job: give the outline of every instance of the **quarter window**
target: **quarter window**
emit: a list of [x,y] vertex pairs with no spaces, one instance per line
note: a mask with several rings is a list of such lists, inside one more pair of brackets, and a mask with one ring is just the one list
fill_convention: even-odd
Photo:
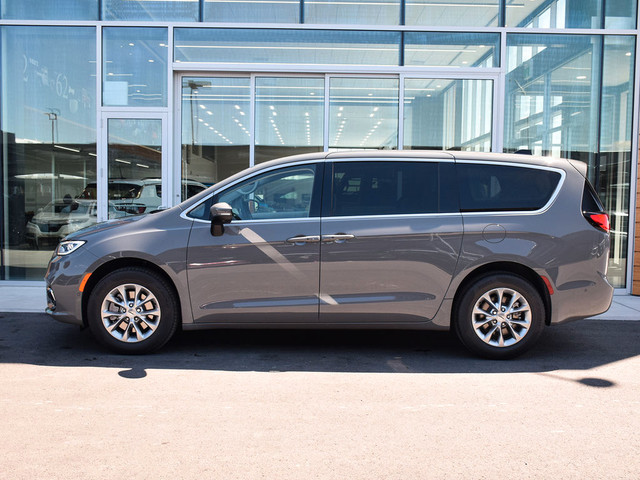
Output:
[[373,161],[369,162],[335,162],[333,170],[331,216],[410,214],[453,212],[457,207],[455,203],[455,185],[448,185],[453,177],[452,172],[444,174],[443,170],[453,169],[453,165],[434,162],[424,162]]
[[557,186],[561,176],[558,172],[546,170],[512,166],[459,163],[457,167],[460,197],[460,210],[465,212],[500,211],[531,211],[543,208],[550,199]]

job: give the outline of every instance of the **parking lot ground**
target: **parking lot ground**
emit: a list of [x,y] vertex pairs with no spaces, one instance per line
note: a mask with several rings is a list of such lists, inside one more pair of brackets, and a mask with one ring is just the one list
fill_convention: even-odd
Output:
[[415,479],[638,478],[640,459],[640,321],[586,320],[546,329],[537,348],[517,360],[490,361],[473,358],[447,332],[373,331],[215,331],[182,333],[157,354],[137,357],[112,355],[96,344],[88,331],[57,323],[44,314],[0,313],[0,447],[0,479],[147,479]]

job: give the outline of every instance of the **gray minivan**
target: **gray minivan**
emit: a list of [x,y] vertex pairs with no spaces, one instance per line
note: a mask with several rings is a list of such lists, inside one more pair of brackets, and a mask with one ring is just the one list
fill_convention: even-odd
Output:
[[61,321],[89,327],[100,343],[120,353],[144,353],[160,349],[180,326],[186,330],[233,327],[454,329],[463,344],[477,354],[491,358],[512,358],[533,346],[544,326],[595,315],[608,310],[614,292],[606,277],[609,248],[608,217],[586,177],[586,164],[576,161],[514,154],[414,151],[356,151],[299,155],[263,163],[232,176],[169,210],[107,222],[73,233],[60,243],[46,271],[48,313]]

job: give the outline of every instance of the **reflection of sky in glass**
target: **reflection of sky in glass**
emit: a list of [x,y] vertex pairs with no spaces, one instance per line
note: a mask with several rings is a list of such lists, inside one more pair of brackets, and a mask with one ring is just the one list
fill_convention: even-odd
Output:
[[[442,26],[446,25],[457,26],[498,26],[498,20],[499,0],[448,0],[444,1],[440,0],[406,0],[405,24],[410,25],[421,25]],[[518,0],[519,4],[523,4],[523,0]]]
[[359,24],[398,25],[400,12],[400,0],[343,0],[339,1],[331,0],[304,0],[304,22],[314,24]]
[[462,67],[487,66],[491,67],[498,66],[499,58],[499,45],[500,39],[499,34],[469,33],[406,33],[405,38],[405,65],[426,67],[433,66],[445,66]]
[[400,32],[360,31],[288,30],[210,29],[195,29],[175,28],[175,62],[245,63],[264,64],[280,63],[291,64],[332,65],[399,65]]
[[199,0],[142,0],[138,1],[134,0],[102,0],[102,20],[143,20],[147,21],[151,20],[156,21],[197,21],[199,16]]
[[233,0],[205,0],[204,5],[204,21],[209,22],[231,22],[242,23],[246,22],[271,23],[298,23],[300,14],[300,0],[278,0],[276,3],[271,0],[249,0],[245,1]]
[[115,27],[103,29],[104,54],[103,65],[103,105],[137,106],[146,107],[167,105],[167,77],[168,33],[166,28],[146,28]]
[[3,53],[2,58],[2,83],[3,87],[2,110],[2,131],[16,134],[17,143],[49,143],[53,140],[62,143],[94,143],[96,138],[95,127],[95,82],[96,62],[95,29],[91,27],[42,27],[2,26]]
[[1,0],[1,18],[6,19],[61,20],[98,20],[98,0]]

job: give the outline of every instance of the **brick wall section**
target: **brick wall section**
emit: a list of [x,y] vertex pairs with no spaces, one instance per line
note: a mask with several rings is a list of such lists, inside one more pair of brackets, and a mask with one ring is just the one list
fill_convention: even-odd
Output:
[[[633,261],[634,261],[632,277],[632,295],[640,295],[640,163],[637,169],[638,175],[636,189],[636,206],[634,232],[634,254]],[[640,162],[640,141],[639,143],[639,164]]]

